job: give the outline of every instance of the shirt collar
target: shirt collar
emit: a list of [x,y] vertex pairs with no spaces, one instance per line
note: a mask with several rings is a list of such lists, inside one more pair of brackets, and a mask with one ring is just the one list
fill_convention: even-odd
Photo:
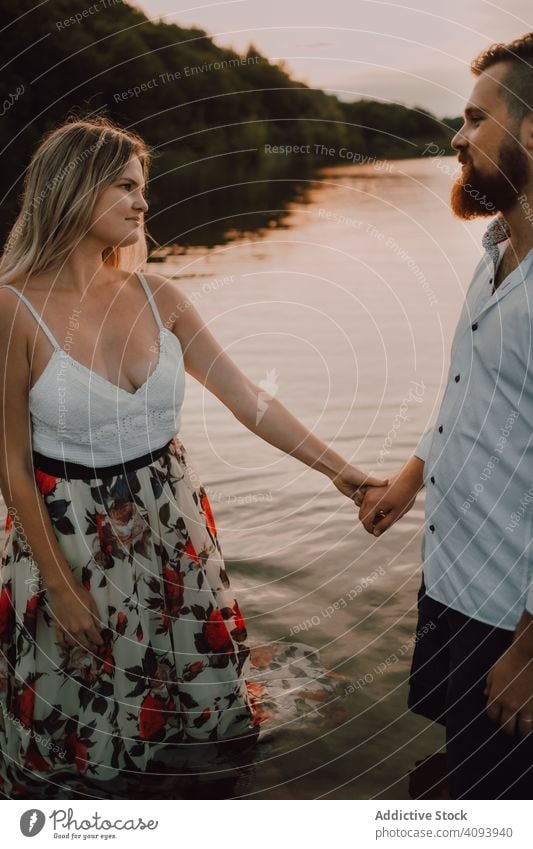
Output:
[[500,215],[490,223],[482,238],[482,245],[491,258],[496,267],[500,257],[499,245],[510,237],[510,229],[508,224],[503,216]]

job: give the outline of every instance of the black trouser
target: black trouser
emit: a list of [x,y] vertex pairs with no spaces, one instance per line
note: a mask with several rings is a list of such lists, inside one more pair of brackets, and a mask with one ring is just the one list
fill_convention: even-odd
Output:
[[409,710],[445,725],[450,796],[455,799],[533,799],[533,732],[526,737],[508,735],[485,713],[486,699],[484,692],[488,671],[511,643],[514,632],[488,625],[465,615],[427,596],[423,580],[418,595],[418,613],[417,638],[412,662],[408,703]]

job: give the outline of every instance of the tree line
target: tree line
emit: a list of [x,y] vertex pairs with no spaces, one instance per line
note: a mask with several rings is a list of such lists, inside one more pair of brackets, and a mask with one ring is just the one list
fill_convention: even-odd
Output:
[[[425,110],[366,100],[349,103],[292,79],[283,63],[272,63],[252,45],[243,55],[216,45],[204,30],[149,20],[140,10],[119,0],[99,0],[90,6],[82,0],[51,0],[39,5],[30,0],[3,0],[0,9],[4,66],[0,81],[0,126],[2,153],[0,234],[3,240],[17,213],[25,167],[44,132],[63,122],[68,115],[104,114],[141,134],[154,151],[150,196],[151,210],[165,209],[183,194],[211,192],[231,180],[245,182],[254,174],[268,179],[275,175],[310,174],[317,165],[418,156],[431,144],[446,152],[457,120],[441,121]],[[278,149],[292,147],[290,154]]]

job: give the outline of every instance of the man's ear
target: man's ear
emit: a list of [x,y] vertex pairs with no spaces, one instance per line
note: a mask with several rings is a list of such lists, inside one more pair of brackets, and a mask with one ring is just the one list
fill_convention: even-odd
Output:
[[525,115],[520,128],[520,142],[524,150],[533,158],[533,111]]

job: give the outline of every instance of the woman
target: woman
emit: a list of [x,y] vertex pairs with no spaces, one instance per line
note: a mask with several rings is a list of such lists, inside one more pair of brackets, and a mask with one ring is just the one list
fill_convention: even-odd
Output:
[[143,222],[148,206],[144,195],[150,155],[141,138],[102,119],[69,121],[44,138],[27,171],[21,211],[9,237],[0,268],[0,361],[2,365],[2,414],[0,484],[8,509],[1,573],[0,617],[1,685],[0,741],[4,759],[3,775],[5,795],[23,794],[31,773],[42,778],[42,792],[72,773],[99,780],[147,769],[161,751],[174,751],[187,742],[238,740],[252,735],[257,721],[252,689],[246,685],[251,666],[245,623],[227,576],[208,497],[189,467],[185,448],[177,436],[187,371],[223,402],[241,423],[264,440],[328,476],[341,493],[359,504],[363,485],[380,483],[346,462],[311,433],[274,398],[257,417],[259,389],[226,355],[174,281],[135,270],[147,259]]

